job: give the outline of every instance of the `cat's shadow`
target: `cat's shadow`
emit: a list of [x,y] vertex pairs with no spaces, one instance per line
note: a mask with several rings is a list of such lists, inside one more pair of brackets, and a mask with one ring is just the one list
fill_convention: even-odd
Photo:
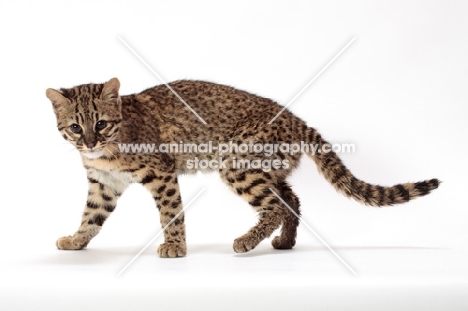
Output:
[[[129,261],[142,249],[132,246],[130,247],[90,248],[79,251],[67,251],[57,250],[56,254],[49,255],[41,260],[41,264],[54,265],[85,265],[108,264],[111,262],[120,262],[124,258]],[[203,255],[203,256],[218,255],[232,256],[236,258],[251,258],[265,256],[271,256],[292,255],[300,253],[329,252],[329,249],[324,246],[298,246],[290,250],[278,250],[274,249],[269,245],[260,245],[255,249],[247,253],[235,253],[230,244],[197,244],[191,246],[189,245],[187,257],[182,258],[182,260],[192,257]],[[414,246],[336,246],[332,248],[337,252],[358,251],[397,251],[406,250],[410,251],[427,250],[441,250],[441,248]],[[155,248],[149,247],[139,256],[143,257],[152,256],[157,257]]]
[[[126,258],[130,258],[140,251],[134,247],[111,247],[109,248],[90,248],[76,251],[60,250],[56,250],[56,253],[50,254],[41,260],[41,264],[52,265],[93,265],[106,264],[120,260],[122,260],[122,257]],[[145,252],[140,255],[145,256],[149,253]]]
[[[301,253],[328,252],[331,252],[327,247],[323,246],[299,246],[301,247],[296,247],[291,250],[280,250],[269,248],[256,249],[250,252],[246,253],[235,254],[234,257],[256,257],[260,256],[284,254]],[[406,250],[412,251],[410,250],[440,250],[444,248],[431,247],[411,246],[335,246],[332,248],[335,252],[356,251],[389,251],[393,250],[397,251]]]

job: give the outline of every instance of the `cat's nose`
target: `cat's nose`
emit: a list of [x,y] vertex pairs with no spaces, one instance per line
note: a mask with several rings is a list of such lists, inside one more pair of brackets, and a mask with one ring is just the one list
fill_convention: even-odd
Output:
[[87,142],[85,143],[87,148],[90,149],[94,148],[96,144],[95,142]]

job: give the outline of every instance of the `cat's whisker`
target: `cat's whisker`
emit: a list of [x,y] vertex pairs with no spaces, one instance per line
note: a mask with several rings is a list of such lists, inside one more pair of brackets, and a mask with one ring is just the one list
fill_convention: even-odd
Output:
[[72,144],[68,141],[59,141],[61,142],[57,142],[54,144],[61,145],[70,145]]
[[[114,158],[116,161],[118,159],[117,155],[112,152],[111,150],[107,149],[108,151]],[[114,147],[111,145],[109,145],[109,147]],[[116,150],[117,152],[117,149]]]
[[107,147],[114,148],[117,152],[118,150],[118,148],[113,144],[108,144]]
[[73,148],[69,150],[66,152],[68,153],[75,151],[79,151],[75,148]]

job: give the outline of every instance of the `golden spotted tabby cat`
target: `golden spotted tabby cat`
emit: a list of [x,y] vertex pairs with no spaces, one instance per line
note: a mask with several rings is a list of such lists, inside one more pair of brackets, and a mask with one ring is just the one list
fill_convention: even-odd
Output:
[[[178,257],[186,255],[185,228],[178,179],[178,174],[191,173],[201,168],[218,170],[223,181],[236,193],[246,199],[259,215],[258,223],[242,236],[235,240],[233,247],[236,252],[249,252],[281,226],[281,233],[271,241],[275,249],[291,249],[295,244],[300,202],[285,179],[298,165],[303,153],[307,154],[316,164],[323,175],[339,192],[362,203],[373,206],[382,206],[402,203],[427,194],[438,187],[440,181],[435,179],[386,187],[369,184],[354,177],[337,156],[318,132],[286,109],[273,121],[269,123],[283,108],[273,101],[227,86],[200,81],[177,81],[169,84],[172,90],[164,85],[155,86],[138,94],[119,96],[119,80],[114,78],[103,84],[87,84],[59,90],[49,89],[45,93],[52,103],[57,119],[58,129],[65,139],[74,145],[81,154],[89,184],[89,190],[81,225],[73,236],[62,237],[56,242],[59,249],[74,250],[83,249],[100,230],[103,224],[116,207],[117,201],[130,183],[139,182],[150,191],[160,212],[161,225],[166,228],[164,232],[165,242],[157,249],[160,257]],[[156,150],[128,149],[133,144],[155,145]],[[244,146],[263,146],[261,144],[271,152],[256,152]],[[187,143],[190,148],[171,152],[167,147],[180,146]],[[283,148],[295,145],[302,149]],[[184,105],[179,96],[189,105]]]

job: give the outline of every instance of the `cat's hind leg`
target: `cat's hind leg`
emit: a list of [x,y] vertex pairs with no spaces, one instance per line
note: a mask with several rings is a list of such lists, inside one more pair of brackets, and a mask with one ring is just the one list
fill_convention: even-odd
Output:
[[233,246],[235,252],[240,253],[249,251],[256,247],[260,242],[271,235],[282,223],[285,216],[285,210],[280,200],[271,192],[270,188],[279,193],[281,192],[275,183],[261,170],[224,170],[221,174],[222,179],[238,194],[247,200],[254,209],[258,213],[259,219],[256,225],[251,228],[248,232],[235,240]]
[[[300,216],[300,203],[299,199],[296,194],[292,191],[291,187],[285,182],[278,183],[278,188],[279,192],[277,194],[283,202],[281,203],[286,212],[281,215],[283,216],[282,223],[281,234],[275,237],[272,242],[272,246],[276,249],[290,249],[294,246],[296,242],[297,228],[299,224],[299,218],[296,216]],[[292,209],[294,213],[289,210]],[[288,205],[286,207],[285,203]]]

